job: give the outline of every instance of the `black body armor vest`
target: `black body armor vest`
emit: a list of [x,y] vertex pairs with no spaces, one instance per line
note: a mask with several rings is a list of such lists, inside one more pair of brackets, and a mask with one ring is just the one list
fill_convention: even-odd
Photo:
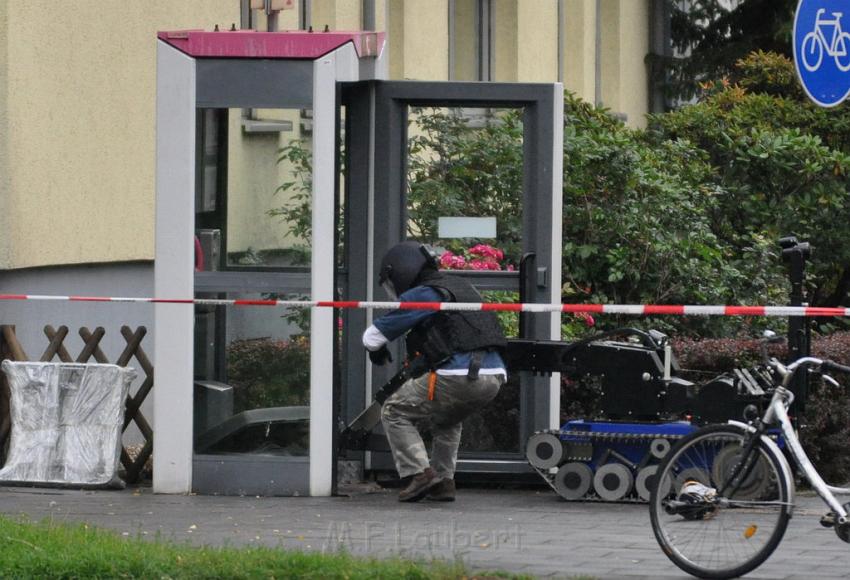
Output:
[[[407,354],[412,359],[418,353],[424,356],[427,362],[432,369],[456,353],[484,350],[503,350],[507,343],[494,312],[470,311],[439,311],[427,318],[408,333],[406,340]],[[469,282],[462,278],[445,275],[439,272],[434,272],[421,281],[421,285],[434,288],[448,302],[477,303],[482,301],[481,296]]]

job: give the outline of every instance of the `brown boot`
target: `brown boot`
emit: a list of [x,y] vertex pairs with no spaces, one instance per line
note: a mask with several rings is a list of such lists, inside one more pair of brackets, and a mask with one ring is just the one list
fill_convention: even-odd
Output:
[[400,492],[398,497],[400,502],[417,502],[426,496],[432,487],[438,483],[436,479],[436,474],[433,469],[429,467],[422,472],[414,476],[406,487]]
[[453,479],[442,479],[428,491],[427,498],[432,501],[450,502],[455,501],[456,486]]

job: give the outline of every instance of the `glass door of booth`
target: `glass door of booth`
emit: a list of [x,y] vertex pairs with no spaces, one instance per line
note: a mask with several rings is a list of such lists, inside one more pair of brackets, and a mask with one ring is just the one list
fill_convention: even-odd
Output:
[[[195,289],[197,298],[261,300],[310,300],[310,139],[309,110],[302,108],[248,109],[231,107],[198,109],[197,127],[196,216],[195,241]],[[199,493],[297,495],[309,491],[310,310],[301,308],[198,306],[195,315],[194,456],[193,489]]]
[[[550,265],[552,261],[554,220],[552,159],[556,94],[553,85],[486,83],[446,83],[374,81],[345,87],[342,97],[349,113],[346,129],[346,262],[348,266],[344,287],[347,295],[387,300],[376,280],[382,254],[397,242],[412,239],[433,245],[442,255],[442,268],[469,279],[488,302],[518,302],[520,285],[524,284],[529,302],[548,302],[561,291],[559,281],[552,283]],[[550,428],[549,379],[522,374],[513,375],[494,402],[465,421],[457,472],[522,474],[529,470],[523,454],[526,439],[536,430]],[[344,367],[343,414],[349,421],[372,394],[397,370],[380,367],[368,368],[358,336],[371,320],[366,312],[351,312],[343,337],[344,353],[348,362]],[[541,316],[524,320],[522,338],[552,339],[551,317]],[[388,452],[370,452],[366,457],[367,469],[392,472],[393,468]],[[520,337],[518,314],[499,314],[506,336]],[[520,280],[520,263],[524,254],[535,253],[537,265]],[[360,377],[372,375],[364,390],[352,388]],[[366,170],[370,153],[377,161],[372,174]],[[360,191],[370,195],[357,198],[366,203],[351,203]],[[403,354],[400,344],[394,360],[400,360]],[[370,224],[370,228],[357,228],[357,224]]]

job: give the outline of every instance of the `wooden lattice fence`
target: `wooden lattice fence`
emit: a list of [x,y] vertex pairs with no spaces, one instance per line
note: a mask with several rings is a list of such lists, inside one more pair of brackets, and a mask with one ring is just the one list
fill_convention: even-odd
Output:
[[[125,413],[122,433],[134,421],[145,440],[140,450],[132,458],[126,447],[122,447],[121,460],[126,472],[125,479],[128,483],[135,483],[141,478],[145,465],[153,452],[153,429],[140,410],[142,404],[153,388],[154,382],[154,368],[140,344],[148,331],[143,325],[134,330],[127,326],[122,326],[120,332],[126,343],[122,352],[114,364],[124,367],[133,365],[145,378],[134,395],[130,393],[125,402]],[[55,328],[48,324],[43,330],[49,342],[38,361],[49,362],[58,356],[59,361],[85,363],[94,358],[95,362],[106,364],[110,362],[99,346],[105,334],[105,330],[101,326],[92,331],[85,327],[79,328],[79,334],[85,344],[77,357],[73,358],[63,344],[69,332],[66,326]],[[34,361],[26,353],[16,337],[14,325],[0,325],[0,360],[7,359],[15,361]],[[0,461],[5,459],[2,455],[11,429],[9,407],[9,389],[4,375],[0,380]],[[130,364],[135,357],[136,363]]]

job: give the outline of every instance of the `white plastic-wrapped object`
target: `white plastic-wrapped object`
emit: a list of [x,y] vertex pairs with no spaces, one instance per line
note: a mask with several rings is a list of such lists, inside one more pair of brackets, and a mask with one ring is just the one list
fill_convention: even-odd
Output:
[[7,460],[0,472],[0,483],[17,483],[96,487],[124,487],[117,473],[120,457],[125,398],[136,375],[134,369],[108,364],[13,362],[6,360],[1,364],[10,388],[11,433]]

